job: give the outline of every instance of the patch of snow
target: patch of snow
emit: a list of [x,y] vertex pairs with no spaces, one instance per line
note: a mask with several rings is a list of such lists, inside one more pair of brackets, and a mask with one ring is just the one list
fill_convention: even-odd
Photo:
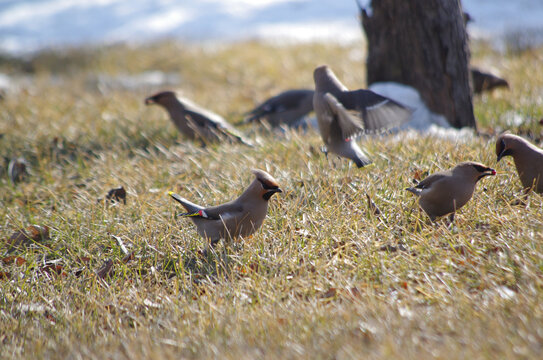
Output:
[[92,87],[98,89],[103,92],[110,90],[116,90],[120,89],[127,90],[145,89],[149,91],[153,89],[157,89],[164,86],[177,86],[181,81],[180,76],[175,73],[166,73],[154,70],[155,71],[148,71],[137,74],[122,74],[114,76],[103,74],[98,74],[87,79],[87,84]]
[[11,80],[9,76],[5,74],[1,73],[0,74],[0,91],[4,91],[8,90],[11,86]]
[[410,121],[402,125],[399,129],[413,129],[421,131],[427,131],[430,127],[435,126],[446,128],[452,128],[443,115],[434,113],[429,110],[421,98],[419,93],[415,88],[395,82],[382,82],[373,84],[368,88],[376,93],[389,98],[397,102],[414,110]]
[[[139,43],[161,38],[176,38],[188,41],[227,41],[249,39],[296,41],[312,41],[319,40],[341,42],[361,41],[363,37],[358,20],[358,10],[355,1],[314,0],[159,0],[4,0],[0,2],[0,51],[23,54],[49,47],[54,47],[122,42]],[[467,27],[472,35],[503,36],[510,30],[529,29],[543,32],[543,0],[462,0],[464,7],[474,20]],[[362,4],[367,7],[371,0],[361,0]]]
[[501,115],[501,117],[505,120],[506,125],[510,127],[517,127],[523,124],[526,120],[522,115],[515,111],[509,111]]

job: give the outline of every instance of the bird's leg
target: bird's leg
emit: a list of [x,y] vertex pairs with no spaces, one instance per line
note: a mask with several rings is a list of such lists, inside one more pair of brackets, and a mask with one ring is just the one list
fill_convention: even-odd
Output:
[[327,161],[328,159],[328,151],[326,147],[327,146],[323,146],[320,148],[321,152],[322,152],[325,154]]
[[449,222],[447,226],[447,227],[450,231],[453,227],[454,226],[455,212],[451,213],[448,217],[448,222]]
[[207,258],[210,252],[210,251],[214,251],[215,247],[220,240],[221,239],[212,239],[205,247],[203,251],[201,253],[204,258]]
[[527,204],[530,192],[532,191],[533,187],[532,188],[528,188],[524,190],[522,196],[521,194],[521,198],[516,201],[514,205],[527,206]]

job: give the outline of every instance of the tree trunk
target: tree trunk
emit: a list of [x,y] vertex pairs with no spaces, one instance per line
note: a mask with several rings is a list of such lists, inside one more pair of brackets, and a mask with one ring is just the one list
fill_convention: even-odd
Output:
[[429,109],[434,112],[445,116],[451,125],[458,128],[466,126],[476,128],[470,83],[468,38],[464,22],[460,0],[371,0],[371,15],[364,9],[360,7],[360,19],[368,40],[367,79],[368,83],[392,81],[411,86],[418,90]]

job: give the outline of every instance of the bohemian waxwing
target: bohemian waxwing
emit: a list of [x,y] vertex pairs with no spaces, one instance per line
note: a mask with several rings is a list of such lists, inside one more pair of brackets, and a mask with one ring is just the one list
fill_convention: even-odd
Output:
[[530,143],[526,140],[516,135],[506,133],[501,135],[497,138],[496,145],[496,153],[498,162],[505,156],[512,156],[523,187],[527,192],[532,189],[538,193],[543,193],[543,150]]
[[396,102],[371,91],[362,89],[350,91],[338,80],[330,68],[326,65],[318,67],[314,70],[315,92],[313,99],[313,104],[322,138],[326,146],[327,150],[339,156],[348,158],[354,161],[359,168],[372,163],[356,143],[354,137],[364,132],[370,132],[398,126],[409,120],[411,115],[411,110]]
[[423,210],[427,213],[432,221],[439,217],[452,213],[452,219],[454,216],[454,212],[462,207],[471,199],[477,182],[484,177],[497,174],[495,170],[477,162],[462,162],[453,168],[432,174],[420,182],[415,187],[405,188],[419,197],[419,204]]
[[200,235],[214,245],[221,239],[226,239],[244,237],[252,234],[259,229],[263,222],[267,212],[268,205],[268,201],[274,194],[282,191],[274,178],[266,172],[261,170],[251,170],[256,178],[243,193],[235,200],[224,204],[206,208],[192,203],[176,194],[170,192],[170,195],[177,201],[182,204],[187,211],[186,213],[178,214],[178,216],[189,217],[195,224]]
[[246,144],[251,146],[251,144],[240,135],[232,125],[219,115],[208,110],[204,109],[187,99],[178,97],[173,91],[164,91],[146,98],[144,103],[147,105],[156,104],[161,106],[169,113],[170,117],[177,129],[187,137],[193,140],[198,139],[204,144],[208,142],[214,142],[227,139]]
[[244,122],[248,122],[257,121],[263,118],[273,127],[278,127],[284,124],[290,127],[296,127],[301,119],[313,110],[313,99],[314,91],[307,89],[291,89],[283,92],[266,100],[252,110],[248,112]]
[[484,72],[476,68],[470,68],[472,79],[473,90],[475,94],[479,94],[485,91],[489,91],[495,88],[500,87],[504,87],[509,88],[508,82],[504,79],[490,73]]

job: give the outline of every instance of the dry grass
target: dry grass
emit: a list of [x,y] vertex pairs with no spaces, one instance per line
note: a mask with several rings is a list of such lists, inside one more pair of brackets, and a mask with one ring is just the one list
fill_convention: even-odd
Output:
[[[14,251],[11,262],[0,262],[0,358],[244,358],[540,358],[543,351],[543,197],[533,194],[524,208],[510,204],[519,197],[520,185],[510,158],[496,165],[493,134],[505,128],[539,139],[542,131],[536,120],[542,117],[543,50],[503,56],[481,45],[475,48],[473,62],[483,67],[492,64],[511,82],[511,91],[501,91],[475,99],[475,111],[482,131],[489,135],[456,141],[416,135],[369,137],[362,140],[376,165],[358,170],[345,161],[324,157],[318,150],[321,144],[317,132],[270,134],[249,125],[241,129],[260,144],[254,149],[226,144],[203,149],[180,138],[160,108],[144,108],[143,97],[158,89],[147,84],[128,89],[103,78],[159,70],[176,76],[183,94],[237,122],[255,103],[287,87],[312,87],[312,68],[327,62],[350,88],[364,83],[363,50],[329,45],[274,46],[255,43],[236,44],[210,49],[164,43],[154,46],[131,48],[122,46],[42,54],[24,62],[11,59],[0,64],[0,71],[33,71],[30,83],[6,94],[0,119],[1,190],[0,233],[5,240],[16,230],[34,224],[49,226],[51,240]],[[211,205],[231,199],[251,181],[250,168],[264,168],[279,180],[285,192],[273,198],[263,229],[241,243],[220,245],[217,254],[205,260],[196,256],[203,245],[191,222],[173,217],[178,208],[165,193],[172,189],[197,202]],[[446,168],[466,159],[497,167],[498,176],[481,181],[473,199],[459,213],[454,227],[430,223],[405,190],[415,173]],[[30,175],[26,181],[13,185],[5,174],[8,160],[20,156],[28,159]],[[127,205],[96,202],[118,184],[127,188]],[[113,260],[113,274],[102,279],[96,274],[107,258]],[[367,192],[384,212],[379,218],[369,212],[365,196]],[[118,236],[135,257],[128,261],[114,236]],[[58,260],[59,268],[45,268],[44,261]],[[512,126],[515,116],[526,121]]]

